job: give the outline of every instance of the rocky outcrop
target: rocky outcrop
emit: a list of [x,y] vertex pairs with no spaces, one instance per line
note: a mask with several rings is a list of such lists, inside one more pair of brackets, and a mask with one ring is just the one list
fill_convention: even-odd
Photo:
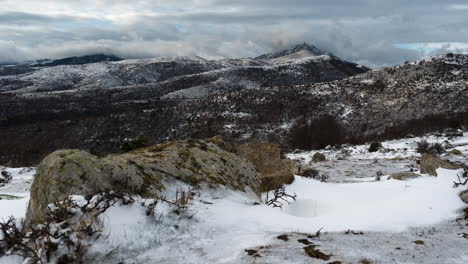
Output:
[[445,160],[443,160],[431,154],[422,154],[420,164],[420,172],[424,174],[428,174],[433,176],[437,176],[437,171],[435,171],[439,168],[450,169],[458,169],[463,168],[462,166],[455,164]]
[[201,184],[207,184],[213,186],[222,185],[234,190],[260,192],[260,182],[259,175],[251,162],[230,152],[224,150],[212,142],[203,140],[186,140],[165,143],[146,148],[139,149],[119,155],[112,155],[101,158],[81,150],[60,150],[49,155],[39,164],[31,190],[31,197],[27,213],[27,225],[39,221],[43,218],[46,206],[52,202],[62,200],[71,195],[90,195],[107,190],[114,191],[120,191],[132,194],[136,194],[146,197],[153,197],[165,189],[164,183],[179,180],[194,186]]
[[420,175],[415,173],[409,172],[403,172],[399,173],[395,173],[390,175],[387,179],[403,180],[407,180],[414,179],[422,176]]
[[263,192],[273,190],[285,184],[291,184],[294,180],[294,176],[292,172],[291,162],[286,161],[281,159],[280,151],[280,146],[276,144],[262,143],[248,143],[236,147],[236,153],[241,156],[250,160],[261,174],[261,181],[260,190]]

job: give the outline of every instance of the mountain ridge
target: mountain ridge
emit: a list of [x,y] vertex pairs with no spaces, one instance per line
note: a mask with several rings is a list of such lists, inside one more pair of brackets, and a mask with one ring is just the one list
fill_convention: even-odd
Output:
[[313,56],[330,55],[330,53],[325,52],[319,49],[313,45],[305,42],[304,43],[296,45],[290,49],[287,49],[275,52],[265,54],[255,57],[257,59],[273,59],[286,56],[302,51],[307,51],[309,52],[309,56]]
[[[361,142],[375,138],[384,138],[435,129],[453,124],[462,125],[468,124],[465,87],[468,74],[468,55],[443,56],[370,71],[328,55],[282,60],[231,59],[212,61],[186,58],[110,62],[35,68],[30,72],[0,77],[0,135],[4,140],[0,142],[0,162],[18,165],[32,165],[51,151],[62,148],[83,148],[98,154],[119,152],[119,141],[144,135],[154,142],[185,138],[204,138],[220,134],[230,143],[263,141],[281,143],[285,149],[312,148],[349,142]],[[308,138],[306,142],[301,142],[300,138]]]
[[77,65],[107,61],[119,61],[124,60],[114,55],[98,54],[100,53],[96,54],[92,54],[81,56],[75,56],[52,60],[44,62],[42,62],[39,60],[37,64],[33,64],[34,66],[39,67],[47,67],[63,65]]

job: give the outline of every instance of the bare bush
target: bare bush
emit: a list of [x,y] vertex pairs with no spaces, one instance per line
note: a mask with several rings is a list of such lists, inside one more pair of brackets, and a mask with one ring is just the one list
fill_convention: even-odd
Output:
[[382,170],[380,170],[376,172],[376,176],[375,179],[376,181],[380,181],[382,176],[383,176],[383,174]]
[[417,144],[416,151],[419,153],[427,153],[428,150],[430,146],[430,143],[425,140],[423,140],[416,143]]
[[118,201],[125,203],[130,203],[134,200],[118,193],[107,192],[97,196],[86,197],[82,203],[76,201],[71,197],[59,202],[55,202],[47,208],[46,216],[42,223],[35,226],[31,226],[27,232],[22,232],[17,226],[16,220],[12,217],[6,223],[0,223],[0,230],[2,233],[2,239],[0,239],[0,256],[5,255],[17,255],[25,257],[29,262],[36,263],[49,263],[53,261],[60,263],[80,263],[84,254],[91,243],[100,237],[101,223],[98,217]]
[[6,171],[1,171],[0,176],[0,187],[4,187],[5,185],[10,183],[11,182],[13,177],[12,177],[11,173],[10,173]]
[[314,179],[321,181],[319,182],[327,182],[329,181],[329,177],[328,173],[324,172],[321,172],[319,176]]
[[175,203],[181,208],[185,208],[187,207],[189,202],[192,198],[192,191],[190,188],[187,190],[177,188],[176,197]]
[[282,185],[282,186],[274,190],[273,191],[272,195],[274,196],[270,197],[270,192],[267,192],[264,202],[265,204],[273,207],[277,207],[282,208],[284,204],[284,203],[289,204],[291,204],[291,200],[295,201],[297,196],[296,194],[292,195],[291,194],[287,194],[284,185]]
[[439,155],[445,152],[445,149],[443,145],[439,143],[435,143],[430,146],[429,150],[432,154]]
[[430,143],[425,140],[421,140],[423,141],[417,142],[417,146],[416,151],[421,154],[425,153],[428,154],[439,155],[445,152],[445,148],[442,144],[438,143]]
[[[458,182],[454,181],[454,188],[456,188],[461,185],[465,186],[468,182],[468,169],[466,168],[464,168],[464,173],[463,171],[462,175],[457,174]],[[465,180],[462,180],[463,179]]]
[[[40,224],[27,227],[28,229],[22,230],[17,226],[24,226],[24,223],[17,223],[16,219],[12,217],[7,221],[0,224],[1,237],[0,242],[0,256],[11,255],[23,256],[29,263],[48,263],[52,262],[63,263],[81,263],[83,257],[92,243],[101,237],[102,225],[100,216],[117,203],[128,205],[135,203],[135,199],[126,193],[112,192],[107,191],[94,195],[88,196],[81,200],[76,201],[73,197],[49,205],[45,217]],[[146,216],[154,216],[157,204],[163,202],[174,206],[178,209],[186,209],[187,205],[194,193],[190,191],[182,191],[174,202],[161,197],[146,200],[140,204],[146,209]]]
[[383,147],[381,143],[378,141],[373,141],[370,145],[368,149],[369,152],[377,152],[379,150]]

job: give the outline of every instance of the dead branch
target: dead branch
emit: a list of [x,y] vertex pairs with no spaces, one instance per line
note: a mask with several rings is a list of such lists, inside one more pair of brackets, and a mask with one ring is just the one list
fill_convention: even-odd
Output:
[[269,196],[270,192],[267,192],[266,198],[265,199],[265,203],[269,206],[277,207],[281,208],[285,204],[283,203],[291,204],[291,202],[287,199],[291,199],[295,201],[297,196],[296,194],[293,195],[287,194],[284,185],[283,185],[273,191],[273,196],[270,200]]

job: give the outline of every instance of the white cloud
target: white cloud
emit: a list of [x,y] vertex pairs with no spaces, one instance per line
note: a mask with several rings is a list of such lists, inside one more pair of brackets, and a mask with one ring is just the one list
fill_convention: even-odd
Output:
[[438,54],[446,53],[448,52],[464,54],[468,54],[468,43],[452,42],[428,42],[426,43],[400,43],[395,45],[396,47],[401,48],[420,51],[425,55],[423,56]]
[[468,4],[451,4],[446,7],[450,10],[468,10]]
[[[85,54],[101,50],[128,58],[146,56],[199,55],[209,58],[253,56],[287,47],[297,43],[306,41],[332,52],[345,59],[363,62],[370,66],[388,65],[419,58],[422,53],[415,49],[397,49],[393,43],[419,43],[448,42],[468,43],[468,20],[465,12],[454,12],[447,9],[447,3],[439,0],[354,0],[345,2],[338,0],[255,0],[173,0],[169,1],[155,0],[66,0],[0,0],[0,35],[24,55],[33,54],[37,57],[59,57]],[[12,50],[0,45],[0,54]],[[463,6],[454,4],[453,9]]]

